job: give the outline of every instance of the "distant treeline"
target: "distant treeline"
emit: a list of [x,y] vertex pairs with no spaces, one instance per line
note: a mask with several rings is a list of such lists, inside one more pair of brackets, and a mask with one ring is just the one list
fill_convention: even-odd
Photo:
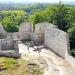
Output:
[[4,4],[0,3],[0,10],[23,10],[28,13],[34,12],[36,10],[42,9],[41,10],[47,7],[49,4],[42,4],[38,3],[32,4],[14,4],[10,3],[8,4]]

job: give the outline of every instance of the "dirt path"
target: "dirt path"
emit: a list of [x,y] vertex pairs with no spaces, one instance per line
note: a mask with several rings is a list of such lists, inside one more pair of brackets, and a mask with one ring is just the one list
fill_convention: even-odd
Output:
[[22,54],[22,58],[24,58],[32,62],[39,64],[39,65],[44,71],[43,75],[75,75],[75,69],[66,61],[60,57],[56,55],[56,54],[49,50],[44,48],[42,50],[41,48],[40,54],[38,51],[34,51],[34,48],[30,47],[28,51],[28,47],[22,43],[20,43],[18,44],[19,48],[19,52]]

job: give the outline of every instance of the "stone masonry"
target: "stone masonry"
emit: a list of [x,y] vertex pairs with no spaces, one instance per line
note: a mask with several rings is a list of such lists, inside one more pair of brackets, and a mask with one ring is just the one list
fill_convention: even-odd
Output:
[[[24,22],[20,25],[19,32],[11,33],[6,33],[5,30],[4,30],[2,25],[0,23],[0,39],[1,37],[0,42],[0,48],[1,52],[3,50],[14,50],[18,49],[18,45],[17,44],[18,40],[27,41],[28,40],[29,42],[29,40],[33,41],[33,42],[38,44],[38,45],[42,44],[50,49],[62,57],[66,58],[65,57],[65,53],[67,49],[68,51],[69,44],[66,43],[68,43],[66,37],[67,39],[67,34],[66,36],[67,33],[57,28],[58,27],[54,25],[46,22],[36,24],[35,27],[35,29],[33,29],[33,25],[31,23],[25,22],[27,23]],[[3,37],[6,36],[5,38]]]
[[45,33],[45,45],[53,51],[62,57],[66,58],[65,57],[65,53],[68,49],[67,46],[68,48],[67,44],[68,46],[67,42],[67,38],[66,40],[67,36],[67,33],[61,30],[59,30],[59,29],[54,27],[52,28],[47,27]]

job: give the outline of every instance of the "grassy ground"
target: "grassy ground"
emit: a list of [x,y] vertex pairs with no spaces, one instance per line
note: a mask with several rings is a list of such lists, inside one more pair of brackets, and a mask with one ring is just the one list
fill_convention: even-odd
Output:
[[8,58],[4,57],[0,57],[0,75],[42,75],[43,72],[42,71],[39,67],[38,65],[34,64],[29,64],[29,62],[25,60],[19,59]]

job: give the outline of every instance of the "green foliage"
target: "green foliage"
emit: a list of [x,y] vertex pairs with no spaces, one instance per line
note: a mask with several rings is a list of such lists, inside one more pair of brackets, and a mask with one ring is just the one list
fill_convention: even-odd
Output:
[[43,12],[37,12],[29,17],[29,21],[33,24],[33,28],[35,29],[35,24],[42,22],[46,21],[45,20],[45,17],[43,16]]
[[70,20],[72,19],[70,13],[71,15],[71,13],[70,9],[65,6],[65,5],[60,2],[58,5],[52,6],[48,6],[45,10],[35,13],[29,17],[29,21],[33,23],[34,24],[46,21],[50,23],[52,23],[58,26],[59,29],[66,31],[68,30],[71,24],[71,21]]
[[52,23],[53,21],[53,17],[54,19],[53,14],[53,9],[52,11],[53,8],[52,7],[48,8],[50,7],[46,8],[46,9],[42,11],[36,12],[29,17],[29,21],[33,23],[34,24],[35,24],[46,21]]
[[54,24],[58,26],[58,28],[62,30],[67,31],[70,25],[70,14],[68,9],[65,5],[60,2],[54,10]]
[[9,16],[5,17],[4,18],[2,21],[3,24],[6,31],[10,32],[14,32],[18,31],[18,27],[16,26],[19,26],[14,23],[16,22],[13,22],[13,18],[11,16],[7,17]]
[[75,49],[72,49],[71,52],[72,56],[74,56],[75,58]]
[[2,63],[2,67],[6,68],[7,69],[15,68],[13,67],[17,64],[18,64],[17,60],[12,58],[1,57],[0,59],[0,63]]
[[70,40],[71,48],[75,48],[75,21],[71,26],[68,31],[70,35]]
[[0,15],[1,17],[0,21],[1,21],[4,27],[7,32],[14,32],[18,31],[18,28],[21,22],[22,23],[24,21],[25,13],[26,12],[19,10],[7,11],[3,10],[5,11],[0,11]]
[[42,13],[40,12],[41,13],[38,12],[36,13],[35,14],[30,16],[29,18],[30,22],[33,22],[31,23],[36,24],[44,21],[44,18]]
[[43,73],[43,71],[37,64],[33,65],[29,65],[29,63],[26,59],[22,60],[24,59],[15,59],[11,58],[1,57],[0,60],[0,70],[2,66],[2,68],[5,68],[5,70],[1,70],[0,73],[0,75],[31,75],[29,74],[36,75],[42,75]]
[[48,7],[43,11],[43,15],[45,20],[46,21],[50,23],[53,23],[54,17],[53,11],[54,13],[53,8],[54,10],[55,6],[50,6]]

